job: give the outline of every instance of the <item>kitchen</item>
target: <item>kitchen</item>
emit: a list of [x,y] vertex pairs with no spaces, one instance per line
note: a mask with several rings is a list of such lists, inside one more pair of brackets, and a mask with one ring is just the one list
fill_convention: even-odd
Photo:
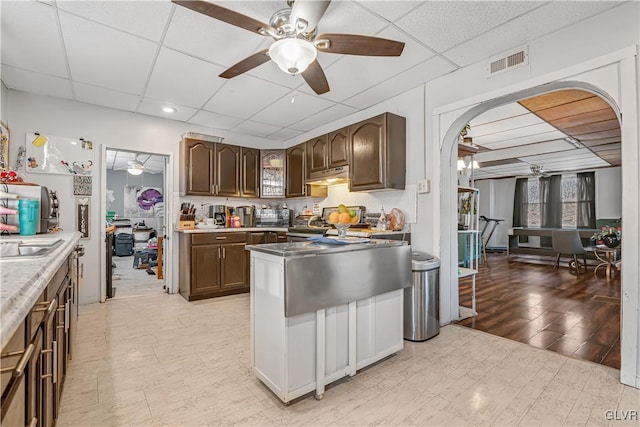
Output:
[[[512,84],[511,93],[592,69],[581,68],[544,79],[547,74],[595,58],[630,44],[627,35],[620,35],[604,47],[584,52],[573,49],[579,43],[571,36],[556,34],[531,44],[530,49],[558,41],[577,56],[566,58],[551,50],[537,57],[531,68],[525,68],[486,80],[482,64],[470,65],[437,80],[427,64],[415,70],[420,75],[377,85],[374,105],[355,107],[340,105],[316,117],[317,121],[325,121],[292,136],[282,138],[280,142],[248,134],[239,137],[234,132],[220,128],[222,124],[202,124],[164,119],[52,97],[3,88],[3,114],[11,128],[11,165],[17,153],[14,143],[20,144],[26,133],[39,129],[57,135],[89,136],[100,144],[117,148],[134,147],[171,156],[171,186],[166,193],[174,195],[169,202],[175,219],[182,199],[179,194],[179,142],[186,131],[225,137],[225,142],[233,144],[232,135],[236,138],[236,145],[253,148],[288,148],[315,137],[386,112],[407,118],[406,186],[410,190],[351,194],[342,186],[331,187],[325,206],[366,206],[372,213],[397,207],[404,211],[411,228],[413,247],[446,257],[449,238],[443,238],[450,207],[440,199],[446,191],[449,160],[445,151],[441,154],[439,141],[444,139],[448,124],[458,116],[453,114],[434,125],[433,113],[444,114],[482,100],[492,99],[502,94],[501,89]],[[97,196],[91,211],[91,240],[86,242],[85,269],[98,273],[102,270],[100,248],[102,218],[100,196],[100,179],[95,178],[93,191]],[[602,34],[614,33],[613,28],[624,28],[616,23],[634,14],[617,8],[608,12],[607,16],[593,18]],[[86,304],[98,302],[103,298],[104,287],[97,281],[88,282],[86,278],[79,296],[81,305],[87,305],[87,310],[102,310]],[[442,323],[448,323],[454,318],[453,309],[457,304],[450,301],[456,293],[450,277],[443,273]],[[293,105],[288,112],[294,119],[308,113],[307,94],[299,90],[294,104],[289,103],[292,95],[285,96],[278,105]],[[47,176],[47,185],[57,190],[63,199],[72,199],[67,180],[60,176]],[[407,198],[415,201],[416,216],[411,218],[411,200],[408,204],[403,198],[405,194],[416,194],[417,182],[426,179],[431,180],[431,192]],[[201,202],[227,205],[226,198],[194,196],[185,199],[199,206]],[[62,229],[75,230],[75,223],[68,206],[61,217]],[[623,377],[626,384],[637,377],[633,362],[625,366],[623,357]],[[589,39],[594,26],[585,22],[570,28]],[[297,201],[287,200],[289,207],[299,211],[305,206],[313,208],[313,199]],[[179,250],[177,234],[173,234],[173,265],[178,265]],[[172,81],[167,87],[174,86],[178,92],[187,92],[186,82]],[[178,291],[178,271],[174,271],[171,292]],[[230,108],[237,108],[232,97],[223,104]],[[440,64],[442,74],[450,71],[449,64]],[[3,80],[10,79],[12,70],[3,71]],[[635,217],[632,212],[624,218],[632,223]],[[628,350],[632,359],[637,343]],[[248,99],[238,99],[237,104],[248,103]],[[631,265],[624,274],[634,274]],[[84,91],[94,88],[79,85]],[[273,126],[279,127],[274,114]],[[632,299],[624,304],[638,304]],[[453,270],[446,262],[444,268]],[[340,85],[334,78],[331,84]],[[428,65],[439,64],[438,59]],[[625,7],[633,10],[633,4]],[[631,284],[635,276],[629,276]],[[424,84],[425,79],[434,81]],[[634,28],[632,22],[626,27]],[[363,28],[362,33],[371,33]]]

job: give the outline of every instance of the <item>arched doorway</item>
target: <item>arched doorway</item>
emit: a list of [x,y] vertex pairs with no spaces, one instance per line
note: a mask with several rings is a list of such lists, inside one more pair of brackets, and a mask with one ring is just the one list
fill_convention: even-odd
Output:
[[[445,322],[455,320],[458,304],[457,267],[457,232],[455,186],[456,180],[457,144],[459,131],[475,117],[493,108],[548,92],[569,89],[579,89],[591,92],[605,99],[617,113],[620,119],[622,110],[607,92],[594,84],[577,81],[557,81],[517,91],[513,93],[484,101],[464,109],[458,108],[435,115],[440,117],[448,113],[448,127],[442,129],[439,139],[441,150],[440,171],[441,175],[440,192],[440,254],[442,262],[442,272],[441,315]],[[640,273],[639,265],[630,265],[622,271],[622,332],[621,337],[622,347],[621,382],[637,387],[638,365],[638,280]],[[640,242],[639,221],[636,192],[635,201],[627,201],[623,202],[623,215],[630,226],[622,249],[632,259],[638,256],[638,247]],[[637,121],[629,118],[625,121],[620,120],[623,137],[622,152],[623,162],[638,165],[638,144]],[[638,186],[638,176],[628,168],[623,174],[623,186],[627,191]],[[637,117],[637,105],[633,102],[626,102],[626,116]],[[627,79],[620,84],[635,93],[635,82]],[[633,62],[627,62],[626,67],[634,67]]]

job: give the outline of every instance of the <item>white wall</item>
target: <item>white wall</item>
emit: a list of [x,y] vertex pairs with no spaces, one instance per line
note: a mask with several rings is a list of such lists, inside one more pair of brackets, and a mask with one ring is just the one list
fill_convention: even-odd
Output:
[[622,172],[620,167],[609,168],[596,170],[595,178],[596,186],[596,218],[622,218]]
[[7,108],[8,106],[8,94],[9,90],[3,82],[0,82],[0,119],[7,122],[8,112]]
[[[57,136],[82,137],[93,140],[96,160],[93,178],[93,196],[91,202],[91,212],[90,239],[81,241],[86,248],[83,260],[87,273],[79,293],[81,305],[100,301],[100,263],[101,231],[104,225],[104,219],[100,217],[100,194],[105,184],[100,182],[100,170],[105,167],[101,156],[101,146],[164,154],[173,154],[174,179],[173,185],[176,197],[179,189],[179,160],[178,151],[181,135],[189,131],[212,135],[224,135],[225,133],[215,129],[133,113],[95,106],[78,102],[41,96],[10,90],[8,94],[9,115],[7,119],[11,124],[11,165],[15,160],[18,145],[25,145],[25,133],[37,131]],[[66,230],[73,230],[75,226],[73,193],[71,176],[45,174],[25,173],[25,180],[57,189],[60,202],[61,227]],[[227,133],[225,142],[252,147],[281,148],[281,144],[274,141],[253,137],[240,137]],[[174,239],[174,249],[178,240]],[[173,265],[177,265],[176,257]]]

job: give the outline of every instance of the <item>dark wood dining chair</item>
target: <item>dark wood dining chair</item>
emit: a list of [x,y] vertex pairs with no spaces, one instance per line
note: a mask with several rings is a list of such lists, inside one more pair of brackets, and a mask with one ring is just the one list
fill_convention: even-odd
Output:
[[[573,258],[569,263],[569,269],[570,273],[575,273],[578,277],[581,272],[587,272],[586,251],[582,244],[578,230],[552,230],[552,244],[553,250],[556,254],[556,261],[554,266],[554,270],[558,270],[561,256],[569,256]],[[578,255],[582,255],[582,261],[578,261]]]

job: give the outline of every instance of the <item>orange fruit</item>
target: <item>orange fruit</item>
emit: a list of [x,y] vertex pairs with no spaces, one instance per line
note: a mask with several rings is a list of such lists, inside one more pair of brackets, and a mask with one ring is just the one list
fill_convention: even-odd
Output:
[[343,224],[347,224],[350,223],[351,219],[351,218],[348,212],[344,212],[339,214],[339,222]]
[[350,223],[354,224],[359,222],[359,218],[358,215],[353,216],[350,220]]
[[339,218],[340,214],[336,211],[334,211],[330,213],[327,220],[330,223],[335,223],[339,222]]

